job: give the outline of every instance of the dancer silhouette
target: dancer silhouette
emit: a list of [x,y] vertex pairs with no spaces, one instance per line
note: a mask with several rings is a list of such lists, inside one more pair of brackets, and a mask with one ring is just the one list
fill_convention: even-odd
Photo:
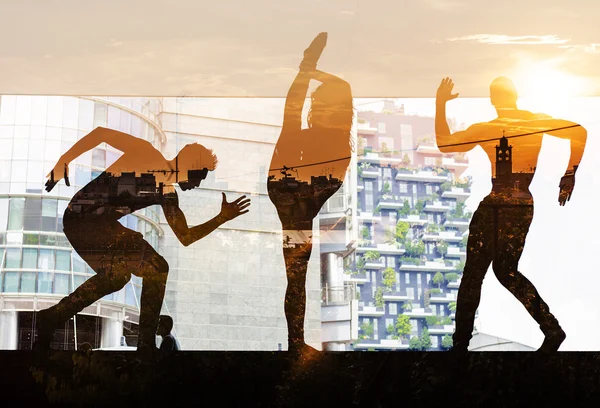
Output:
[[[446,119],[445,103],[456,98],[459,94],[452,94],[454,84],[450,78],[443,79],[437,91],[435,127],[438,146],[443,153],[465,152],[480,144],[492,162],[493,185],[492,192],[481,202],[470,223],[466,262],[458,294],[453,350],[466,351],[471,338],[475,315],[480,299],[482,282],[491,262],[498,281],[519,300],[539,325],[546,338],[539,350],[549,352],[558,350],[566,335],[532,283],[518,271],[518,265],[533,216],[533,199],[528,187],[534,175],[544,133],[571,140],[571,153],[568,169],[572,168],[573,175],[568,171],[563,178],[573,177],[584,151],[587,133],[583,127],[570,121],[554,119],[547,115],[517,109],[517,93],[513,84],[508,78],[500,77],[493,81],[490,87],[491,102],[496,109],[498,117],[490,122],[474,124],[466,130],[451,134]],[[573,183],[559,183],[559,202],[562,206],[570,199]]]
[[[202,145],[194,144],[185,145],[174,160],[168,160],[148,142],[121,132],[99,127],[81,139],[59,159],[46,184],[46,190],[50,192],[59,180],[54,177],[63,171],[66,182],[68,164],[80,155],[104,142],[123,152],[122,156],[103,173],[75,194],[64,213],[64,232],[74,249],[96,273],[56,305],[38,313],[38,339],[36,345],[37,353],[46,353],[50,346],[55,329],[86,307],[105,296],[119,290],[129,281],[132,273],[143,278],[140,311],[138,350],[152,354],[156,353],[155,337],[164,295],[169,267],[165,259],[144,239],[142,234],[124,227],[118,220],[125,215],[146,207],[158,204],[162,206],[167,221],[182,244],[187,246],[206,236],[224,223],[249,211],[250,200],[243,196],[230,203],[222,192],[222,205],[220,214],[204,224],[188,227],[185,216],[179,207],[178,196],[173,183],[178,184],[183,191],[198,187],[209,171],[215,169],[217,162],[216,156]],[[180,173],[187,175],[183,181],[178,180]]]
[[[307,268],[312,248],[311,236],[313,220],[323,205],[342,185],[352,152],[351,131],[353,116],[352,94],[349,84],[339,78],[316,69],[317,62],[326,44],[328,34],[320,33],[306,50],[298,73],[287,95],[282,130],[271,161],[268,182],[268,192],[281,220],[284,240],[283,247],[288,283],[285,298],[285,312],[288,325],[289,351],[300,352],[304,345],[304,321],[306,297],[305,289]],[[302,110],[311,78],[322,83],[311,95],[311,105],[308,117],[308,129],[302,129]]]

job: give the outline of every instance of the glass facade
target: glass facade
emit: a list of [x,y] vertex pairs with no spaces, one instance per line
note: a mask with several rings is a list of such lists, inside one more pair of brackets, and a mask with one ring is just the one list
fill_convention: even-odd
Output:
[[[0,292],[1,308],[15,299],[30,299],[20,313],[44,309],[72,292],[95,273],[74,251],[63,232],[63,215],[72,195],[119,158],[121,152],[104,143],[85,153],[71,163],[69,170],[70,187],[60,182],[49,194],[43,190],[48,174],[60,156],[81,138],[98,126],[112,128],[147,140],[158,148],[165,140],[155,123],[158,101],[140,98],[88,98],[32,96],[0,96]],[[128,215],[121,219],[122,224],[143,234],[152,247],[158,247],[159,228],[157,208],[148,208],[137,213]],[[105,297],[102,301],[117,302],[113,306],[125,307],[137,316],[142,279],[134,276],[121,291]],[[87,314],[94,314],[93,310],[83,310]]]

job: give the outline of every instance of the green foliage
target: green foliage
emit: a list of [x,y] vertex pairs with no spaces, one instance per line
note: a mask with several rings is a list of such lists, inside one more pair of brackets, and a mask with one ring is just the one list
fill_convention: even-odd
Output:
[[441,192],[442,191],[443,192],[451,190],[452,186],[452,184],[448,181],[444,182],[440,185]]
[[440,231],[440,228],[438,224],[433,223],[429,223],[426,228],[426,232],[429,233],[436,233]]
[[453,344],[453,340],[451,336],[447,334],[442,338],[442,348],[447,349],[448,349],[452,348]]
[[464,216],[465,204],[464,202],[458,202],[456,203],[456,207],[450,214],[450,215],[457,218],[461,218]]
[[442,293],[441,289],[437,288],[432,288],[434,289],[431,289],[430,293],[433,294],[440,294]]
[[396,320],[395,329],[397,335],[402,338],[410,334],[412,327],[409,316],[403,315],[399,315]]
[[404,218],[408,216],[411,212],[411,208],[409,203],[408,200],[404,200],[402,208],[398,210],[398,217],[400,218]]
[[462,188],[469,188],[471,185],[471,178],[469,177],[465,179],[462,179],[458,180],[453,184],[457,187]]
[[456,282],[458,279],[458,274],[453,272],[451,272],[445,274],[445,278],[447,282]]
[[368,348],[367,351],[370,352],[374,352],[377,351],[373,348]]
[[364,259],[367,261],[374,261],[379,260],[379,259],[381,256],[379,252],[378,251],[374,251],[371,250],[367,251],[366,251],[364,255]]
[[412,309],[412,300],[408,300],[403,304],[402,309],[409,311],[413,310]]
[[379,205],[373,210],[373,214],[378,215],[381,213],[381,207]]
[[382,283],[385,288],[386,292],[391,292],[394,285],[395,285],[396,281],[395,271],[393,268],[389,267],[382,272]]
[[438,324],[439,323],[438,316],[426,316],[426,322],[428,326],[433,326]]
[[458,273],[462,273],[464,271],[465,263],[464,261],[460,261],[455,265],[455,269],[457,272]]
[[456,302],[450,302],[448,305],[449,310],[453,312],[457,311],[456,310],[457,305]]
[[425,326],[422,331],[420,338],[422,349],[426,350],[431,348],[432,344],[430,336],[427,328]]
[[362,238],[366,240],[370,238],[370,231],[368,227],[364,226],[363,227],[361,230],[361,234]]
[[401,262],[404,263],[409,264],[413,264],[418,266],[422,264],[422,262],[421,258],[411,257],[406,257],[406,256],[401,258]]
[[446,316],[441,320],[441,324],[444,325],[452,325],[452,320],[449,316]]
[[438,252],[443,258],[448,252],[448,243],[445,241],[442,240],[438,242],[436,246]]
[[411,161],[407,153],[405,153],[403,157],[402,162],[404,165],[408,165],[412,162]]
[[385,193],[390,193],[391,191],[391,186],[389,182],[385,181],[382,187],[382,192]]
[[419,199],[415,204],[415,208],[413,212],[413,214],[420,215],[418,214],[422,214],[425,206],[425,202],[421,199]]
[[459,245],[460,248],[462,249],[466,249],[468,241],[468,236],[464,236],[462,239],[462,240]]
[[421,340],[417,337],[412,337],[409,342],[409,349],[412,350],[420,350],[423,348]]
[[356,262],[356,266],[358,270],[358,271],[362,273],[364,270],[366,262],[364,258],[362,257],[358,257]]
[[395,228],[395,236],[399,241],[403,241],[405,240],[407,235],[410,228],[410,224],[406,222],[402,221],[398,221]]
[[437,272],[432,279],[433,283],[438,285],[439,288],[440,284],[444,282],[444,276],[441,272]]
[[359,335],[360,339],[368,339],[373,336],[374,332],[374,327],[372,323],[365,323],[361,324],[360,329],[361,334]]
[[424,254],[425,250],[425,244],[421,241],[414,241],[412,242],[406,242],[405,245],[405,255],[408,257],[413,258],[420,257]]
[[375,293],[375,304],[377,308],[382,308],[385,306],[385,302],[383,296],[383,290],[382,288],[378,288]]

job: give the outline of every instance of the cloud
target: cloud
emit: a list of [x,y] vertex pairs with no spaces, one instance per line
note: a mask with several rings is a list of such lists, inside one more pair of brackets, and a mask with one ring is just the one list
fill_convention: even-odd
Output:
[[354,11],[344,10],[339,12],[341,13],[339,14],[354,16],[355,14],[355,12]]
[[448,41],[454,42],[459,41],[466,41],[477,42],[485,44],[502,45],[512,44],[523,45],[553,45],[564,44],[571,40],[567,39],[562,39],[555,35],[544,35],[540,36],[536,35],[513,36],[498,34],[476,34],[460,37],[449,38]]
[[568,45],[562,45],[558,47],[561,48],[567,49],[570,51],[582,51],[588,53],[600,53],[600,43],[592,43],[588,44]]

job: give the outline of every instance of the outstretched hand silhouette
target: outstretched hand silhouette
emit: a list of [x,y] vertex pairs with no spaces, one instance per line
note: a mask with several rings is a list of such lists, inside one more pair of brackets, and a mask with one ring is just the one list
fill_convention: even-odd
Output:
[[452,94],[453,89],[454,85],[452,80],[448,76],[441,81],[436,94],[436,102],[443,103],[449,101],[458,97],[459,93]]
[[327,41],[327,32],[320,32],[315,38],[304,52],[304,57],[300,65],[299,69],[303,72],[316,70],[316,66],[319,59],[326,45]]
[[65,163],[63,163],[64,167],[64,173],[62,178],[55,178],[55,174],[60,174],[60,166],[61,162],[59,161],[47,176],[49,179],[45,182],[46,192],[50,192],[61,179],[64,178],[66,186],[70,186],[68,175],[68,165]]
[[226,221],[232,220],[240,215],[247,213],[249,210],[246,208],[250,206],[250,199],[247,199],[245,195],[240,197],[231,203],[227,202],[225,193],[223,191],[222,196],[221,217]]
[[560,190],[558,199],[560,206],[565,206],[565,205],[570,199],[572,194],[573,188],[573,186],[568,186],[560,184],[559,188]]

